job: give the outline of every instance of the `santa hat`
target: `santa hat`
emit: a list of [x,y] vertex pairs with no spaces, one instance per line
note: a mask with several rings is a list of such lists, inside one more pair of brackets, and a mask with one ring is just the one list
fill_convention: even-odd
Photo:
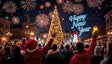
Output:
[[77,32],[75,32],[74,35],[77,35]]
[[25,44],[25,47],[24,47],[27,51],[28,52],[33,52],[37,50],[38,44],[36,40],[32,39],[28,40]]

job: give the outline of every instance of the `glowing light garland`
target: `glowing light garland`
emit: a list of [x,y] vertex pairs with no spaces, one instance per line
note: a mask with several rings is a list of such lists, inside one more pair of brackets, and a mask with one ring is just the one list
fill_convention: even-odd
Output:
[[88,27],[84,28],[84,27],[86,23],[85,19],[87,16],[87,14],[83,14],[85,15],[75,16],[77,15],[71,16],[69,18],[70,22],[73,22],[73,24],[71,28],[72,30],[75,26],[79,31],[79,36],[81,36],[83,32],[88,32],[91,28],[92,27]]

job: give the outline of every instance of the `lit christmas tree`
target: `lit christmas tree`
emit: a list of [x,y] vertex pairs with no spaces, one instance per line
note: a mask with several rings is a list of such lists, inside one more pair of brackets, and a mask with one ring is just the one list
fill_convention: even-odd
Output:
[[60,21],[57,10],[57,6],[55,6],[54,12],[52,16],[52,19],[49,31],[47,41],[48,42],[51,37],[51,34],[55,32],[57,32],[57,35],[53,43],[57,44],[57,45],[61,44],[61,43],[64,39],[62,30]]

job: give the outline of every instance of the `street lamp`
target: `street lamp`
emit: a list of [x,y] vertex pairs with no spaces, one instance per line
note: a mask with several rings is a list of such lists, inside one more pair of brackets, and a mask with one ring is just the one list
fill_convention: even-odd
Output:
[[9,40],[10,40],[10,36],[12,36],[12,33],[8,32],[7,31],[6,36],[9,36]]
[[6,36],[12,36],[12,33],[8,32],[7,31]]
[[30,35],[33,36],[34,34],[34,32],[31,32]]
[[2,37],[2,41],[6,41],[6,38],[4,37]]

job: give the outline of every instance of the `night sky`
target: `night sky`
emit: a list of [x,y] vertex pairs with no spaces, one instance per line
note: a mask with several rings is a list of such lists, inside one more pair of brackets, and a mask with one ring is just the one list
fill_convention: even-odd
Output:
[[[26,20],[26,19],[25,15],[28,14],[29,14],[30,18],[30,20],[33,24],[37,26],[37,33],[43,32],[44,31],[48,31],[49,27],[50,27],[50,23],[45,27],[42,28],[38,26],[35,24],[36,18],[37,15],[43,13],[49,15],[50,12],[54,11],[54,5],[57,5],[57,9],[59,14],[60,20],[62,27],[63,32],[73,32],[73,30],[71,28],[72,24],[69,20],[69,16],[74,15],[74,13],[69,13],[71,14],[65,13],[64,13],[62,9],[62,5],[57,4],[56,0],[37,0],[36,2],[37,4],[36,3],[36,8],[31,10],[28,12],[22,8],[21,7],[20,2],[23,0],[0,0],[1,4],[0,2],[0,17],[1,17],[5,18],[6,16],[10,18],[7,20],[13,21],[11,19],[13,18],[11,17],[18,16],[20,19],[20,23],[16,25],[19,25],[25,22]],[[106,33],[105,28],[106,23],[105,20],[104,15],[112,9],[112,1],[110,0],[105,0],[101,6],[100,5],[101,9],[97,8],[99,7],[94,8],[88,7],[86,0],[81,1],[83,2],[79,2],[84,6],[84,10],[82,14],[88,14],[86,18],[87,23],[86,24],[85,26],[89,26],[92,27],[96,25],[97,25],[100,30],[99,29],[100,34],[104,34]],[[6,1],[13,1],[15,4],[16,2],[17,10],[16,12],[12,14],[11,13],[7,13],[3,10],[5,9],[2,9],[3,6]],[[91,28],[90,32],[87,32],[83,33],[81,37],[82,39],[83,40],[90,37],[92,30]],[[41,10],[40,8],[41,5],[45,5],[45,2],[46,2],[48,1],[52,4],[51,5],[50,7],[46,7],[44,6],[43,10],[42,8]],[[74,1],[76,0],[71,0],[71,2],[72,2],[76,4],[78,4]],[[15,25],[13,23],[12,22],[11,26]],[[76,27],[75,30],[77,31]],[[64,20],[61,19],[64,18]],[[50,21],[51,23],[51,18]]]

